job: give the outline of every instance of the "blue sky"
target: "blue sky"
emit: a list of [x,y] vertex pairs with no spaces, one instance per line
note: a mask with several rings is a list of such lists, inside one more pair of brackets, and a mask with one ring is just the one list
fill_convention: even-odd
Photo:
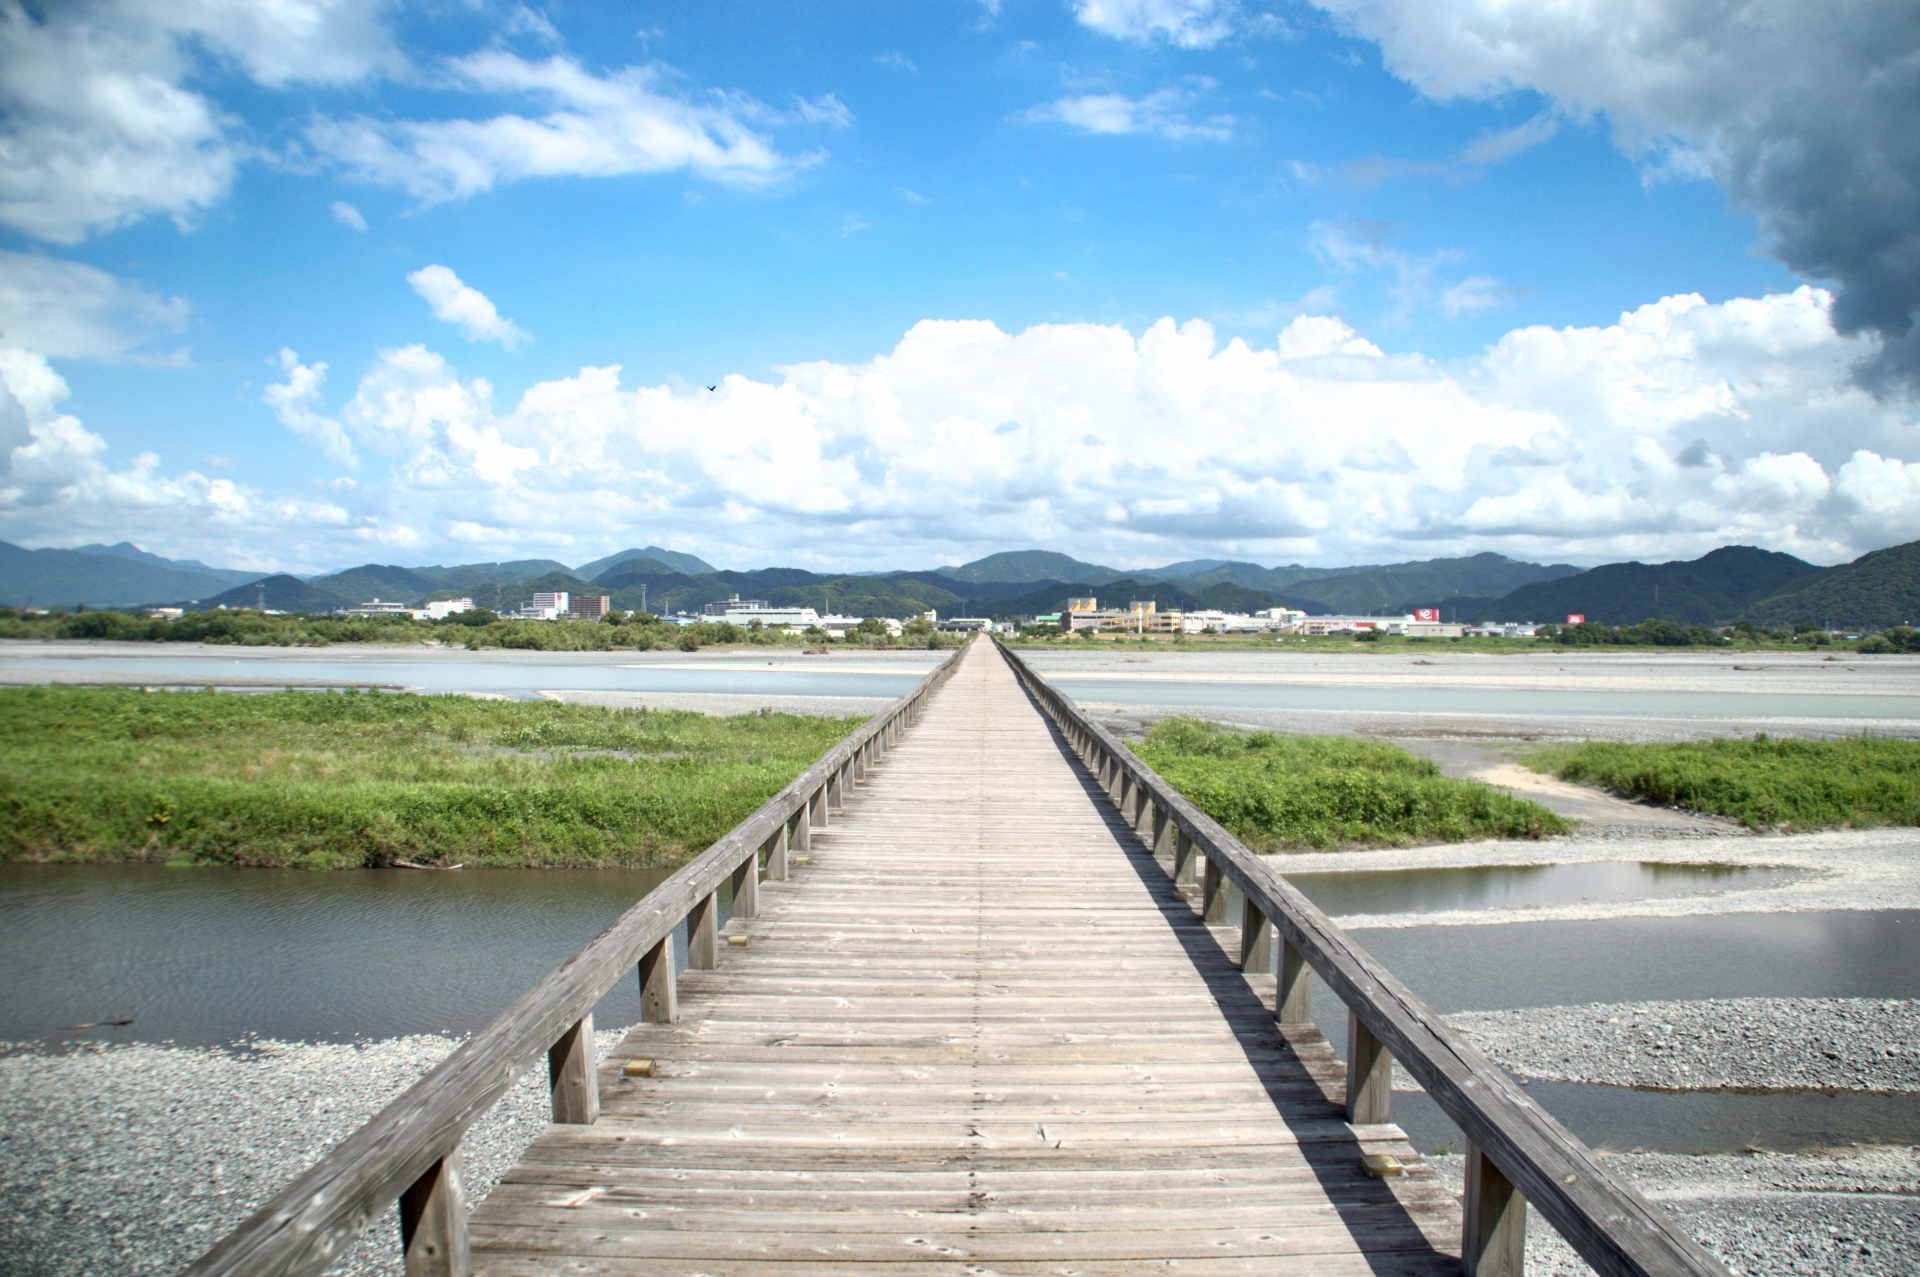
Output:
[[[1202,554],[1330,564],[1493,550],[1581,562],[1686,556],[1739,540],[1833,561],[1920,533],[1919,450],[1905,316],[1912,315],[1914,150],[1885,121],[1913,117],[1914,78],[1869,74],[1914,54],[1915,23],[1891,6],[1843,6],[1819,23],[1782,4],[1736,31],[1707,3],[1598,4],[1619,21],[1583,27],[1563,7],[1371,0],[1255,6],[1223,0],[937,0],[925,4],[655,5],[100,0],[43,8],[0,0],[9,174],[0,174],[0,447],[0,536],[34,546],[129,538],[164,554],[297,569],[550,555],[570,562],[653,540],[736,566],[886,567],[1037,545],[1134,566]],[[1824,145],[1836,171],[1782,167],[1783,143]],[[1833,140],[1807,121],[1880,123]]]

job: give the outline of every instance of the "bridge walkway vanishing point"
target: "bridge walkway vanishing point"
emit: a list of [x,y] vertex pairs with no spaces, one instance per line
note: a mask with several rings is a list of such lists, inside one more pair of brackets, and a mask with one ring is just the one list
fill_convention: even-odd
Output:
[[[1345,1121],[1345,1068],[1312,1027],[1275,1024],[1273,975],[1242,975],[1236,931],[1210,930],[988,642],[974,642],[912,731],[867,774],[786,881],[761,884],[756,916],[726,928],[749,944],[720,943],[718,967],[678,977],[678,1022],[637,1025],[600,1070],[597,1122],[550,1126],[471,1216],[475,1273],[815,1274],[880,1273],[1459,1273],[1462,1208],[1391,1125],[1351,1126]],[[1364,1153],[1393,1153],[1409,1170],[1402,1179],[1371,1178]],[[628,1060],[652,1060],[651,1076],[627,1076]]]

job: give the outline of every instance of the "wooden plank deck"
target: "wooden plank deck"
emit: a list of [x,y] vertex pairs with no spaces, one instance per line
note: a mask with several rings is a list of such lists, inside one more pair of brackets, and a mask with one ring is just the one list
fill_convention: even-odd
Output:
[[[678,1024],[636,1026],[600,1072],[602,1114],[593,1126],[551,1126],[472,1216],[473,1271],[488,1274],[968,1274],[1273,1273],[1458,1274],[1461,1204],[1426,1171],[1395,1126],[1351,1127],[1343,1119],[1344,1069],[1320,1036],[1272,1023],[1273,976],[1242,976],[1232,932],[1211,933],[1018,685],[994,647],[979,641],[897,750],[855,791],[789,883],[762,883],[759,917],[727,928],[753,937],[749,949],[722,947],[719,969],[682,975]],[[1392,1152],[1412,1169],[1399,1181],[1367,1177],[1362,1152]],[[652,1078],[624,1078],[622,1064],[634,1057],[656,1061]]]

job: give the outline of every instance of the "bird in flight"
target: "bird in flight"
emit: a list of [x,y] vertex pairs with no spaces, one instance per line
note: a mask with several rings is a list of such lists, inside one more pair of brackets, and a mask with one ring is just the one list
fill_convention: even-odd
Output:
[[717,385],[708,385],[706,388],[711,392],[717,391]]

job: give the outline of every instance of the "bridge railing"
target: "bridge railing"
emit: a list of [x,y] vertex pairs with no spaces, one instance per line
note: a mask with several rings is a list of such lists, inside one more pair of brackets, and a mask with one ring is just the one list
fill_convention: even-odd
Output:
[[407,1277],[462,1277],[469,1271],[466,1215],[458,1151],[466,1130],[544,1055],[548,1064],[554,1122],[590,1125],[600,1111],[591,1008],[637,965],[644,1021],[677,1020],[675,935],[686,920],[689,969],[711,969],[718,963],[720,887],[731,881],[734,917],[755,916],[762,863],[769,880],[787,879],[790,853],[809,849],[812,829],[824,826],[844,794],[895,746],[961,657],[957,651],[906,694],[833,747],[782,791],[638,902],[368,1122],[341,1142],[184,1271],[191,1277],[256,1277],[322,1273],[341,1258],[350,1242],[391,1203],[398,1201]]
[[1228,923],[1227,882],[1241,892],[1240,949],[1243,972],[1272,973],[1276,931],[1280,952],[1275,1013],[1281,1025],[1310,1023],[1311,974],[1318,973],[1349,1011],[1348,1109],[1352,1124],[1389,1122],[1393,1060],[1398,1060],[1467,1137],[1462,1271],[1469,1277],[1520,1274],[1524,1268],[1526,1215],[1529,1202],[1602,1277],[1728,1277],[1727,1270],[1636,1191],[1613,1176],[1595,1154],[1536,1104],[1516,1082],[1455,1031],[1259,856],[1255,855],[1003,644],[999,648],[1021,681],[1090,769],[1130,826],[1171,862],[1176,883],[1201,882],[1202,907],[1208,924]]

